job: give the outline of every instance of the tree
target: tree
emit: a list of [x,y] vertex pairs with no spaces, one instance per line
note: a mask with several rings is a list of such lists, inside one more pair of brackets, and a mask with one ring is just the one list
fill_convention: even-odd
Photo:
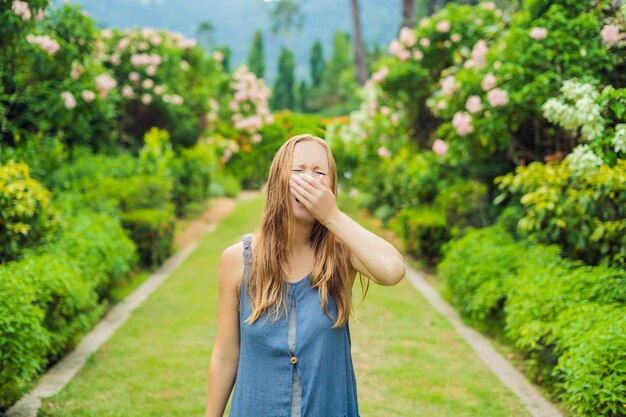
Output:
[[272,106],[274,110],[279,109],[294,109],[295,62],[293,53],[288,47],[283,47],[280,54],[278,64],[278,73],[274,88],[272,100]]
[[223,59],[221,63],[223,68],[226,73],[230,72],[230,63],[231,51],[230,47],[226,46],[221,46],[216,48],[215,47],[214,51],[218,51],[222,53],[223,57]]
[[310,58],[310,72],[312,84],[313,88],[319,87],[320,83],[321,84],[326,65],[324,60],[323,53],[323,49],[321,41],[317,40],[312,47]]
[[308,111],[308,107],[307,102],[309,92],[309,88],[306,81],[302,80],[299,84],[297,91],[297,101],[296,110],[300,112],[305,113]]
[[[290,27],[295,26],[299,30],[302,24],[303,16],[302,9],[308,0],[296,1],[298,0],[276,0],[273,8],[271,12],[272,31],[275,35],[282,27],[285,33],[288,33]],[[357,66],[356,77],[361,86],[367,81],[367,67],[363,42],[361,33],[360,18],[360,13],[358,4],[358,0],[350,0],[352,15],[354,37],[353,35],[355,60]]]
[[349,34],[342,32],[336,31],[333,41],[333,48],[331,56],[327,63],[317,97],[313,104],[313,108],[322,109],[327,109],[334,106],[340,106],[350,101],[354,96],[354,91],[359,87],[354,76],[354,64],[350,38]]
[[301,28],[303,19],[302,8],[306,1],[300,2],[292,0],[276,0],[273,8],[270,13],[272,23],[271,32],[275,35],[281,31],[286,35],[293,26],[299,31]]
[[254,35],[253,41],[250,47],[248,54],[248,58],[247,62],[249,70],[257,76],[257,78],[263,78],[264,76],[265,67],[264,48],[262,32],[259,30],[257,30]]
[[357,79],[360,85],[364,85],[368,77],[365,58],[365,54],[360,25],[360,15],[359,11],[358,0],[351,0],[353,23],[353,28],[354,34],[353,38],[355,58],[357,73]]
[[413,28],[415,25],[414,13],[415,5],[415,0],[403,0],[402,5],[402,26]]
[[215,45],[215,40],[214,36],[215,28],[211,23],[207,21],[202,21],[198,26],[196,32],[196,37],[199,44],[204,47],[207,51],[212,50]]

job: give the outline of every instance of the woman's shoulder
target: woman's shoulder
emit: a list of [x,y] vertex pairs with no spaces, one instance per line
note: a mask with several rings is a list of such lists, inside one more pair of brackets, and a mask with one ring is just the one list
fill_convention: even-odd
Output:
[[219,269],[220,269],[219,279],[224,281],[223,283],[234,288],[238,288],[244,271],[244,243],[242,239],[240,241],[233,244],[224,249],[221,256]]

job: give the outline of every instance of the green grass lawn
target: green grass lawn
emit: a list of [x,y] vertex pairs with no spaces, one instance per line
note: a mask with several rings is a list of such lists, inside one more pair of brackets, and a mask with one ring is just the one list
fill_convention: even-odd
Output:
[[[207,235],[194,252],[133,314],[127,322],[102,347],[62,392],[50,399],[44,401],[39,416],[113,417],[204,416],[206,379],[217,323],[217,267],[222,250],[237,241],[240,235],[254,230],[260,222],[263,201],[261,197],[240,202],[233,212],[221,222],[215,231]],[[381,287],[372,283],[364,302],[360,303],[360,286],[354,288],[356,316],[350,320],[361,416],[406,416],[453,417],[524,416],[529,415],[513,394],[509,392],[473,353],[470,348],[405,279],[395,287]],[[358,217],[354,208],[342,196],[339,206],[363,225],[377,232],[376,225],[369,219]]]

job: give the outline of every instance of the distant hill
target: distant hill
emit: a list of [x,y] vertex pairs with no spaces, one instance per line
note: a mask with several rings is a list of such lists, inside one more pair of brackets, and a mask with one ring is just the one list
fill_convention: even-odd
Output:
[[[337,29],[352,33],[350,0],[304,0],[304,23],[301,33],[292,32],[287,36],[272,36],[269,14],[271,3],[260,0],[73,0],[68,2],[78,4],[102,27],[130,28],[136,26],[162,28],[183,33],[188,37],[195,37],[199,22],[208,21],[214,26],[217,44],[227,44],[232,50],[232,68],[246,62],[248,49],[255,31],[260,28],[264,33],[266,66],[266,80],[270,85],[276,77],[277,58],[283,44],[294,50],[297,65],[296,76],[298,80],[309,79],[309,57],[311,46],[318,37],[323,42],[325,59],[330,56],[333,36]],[[386,47],[397,34],[401,20],[401,0],[360,0],[361,22],[364,40],[369,45],[379,43]],[[62,0],[52,0],[53,4],[58,5]]]

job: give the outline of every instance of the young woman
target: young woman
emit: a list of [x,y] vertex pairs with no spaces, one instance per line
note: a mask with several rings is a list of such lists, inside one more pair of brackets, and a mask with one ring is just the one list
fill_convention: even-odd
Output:
[[217,335],[209,366],[206,409],[206,417],[222,416],[234,385],[229,417],[359,417],[356,381],[351,356],[351,343],[348,320],[351,309],[352,289],[357,273],[361,274],[363,298],[368,290],[363,275],[380,285],[396,285],[405,275],[404,259],[393,245],[362,227],[339,209],[336,202],[337,180],[335,161],[325,140],[305,134],[292,137],[281,146],[271,164],[267,186],[266,201],[261,224],[256,233],[244,235],[242,241],[223,250],[218,270],[218,316]]

